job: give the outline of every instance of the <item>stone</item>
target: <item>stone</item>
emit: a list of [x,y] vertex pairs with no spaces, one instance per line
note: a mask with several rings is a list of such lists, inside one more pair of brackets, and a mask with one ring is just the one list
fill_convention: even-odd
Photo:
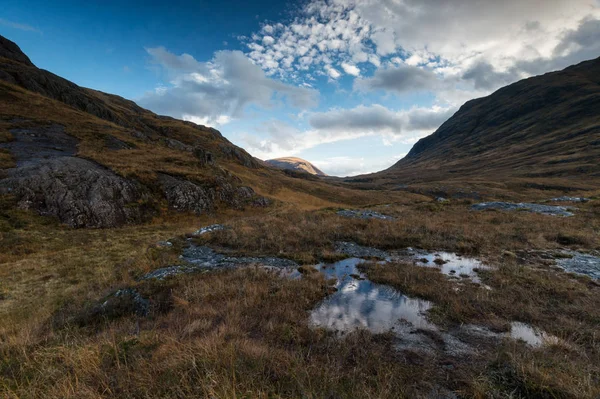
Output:
[[216,252],[212,249],[206,246],[200,246],[192,245],[184,249],[180,258],[187,264],[170,266],[152,271],[141,278],[141,280],[154,279],[162,280],[163,279],[183,274],[195,273],[209,270],[234,268],[251,265],[260,265],[268,268],[285,269],[296,269],[300,266],[295,262],[288,259],[273,257],[243,257],[227,256]]
[[550,199],[550,201],[555,202],[571,202],[584,203],[589,201],[589,199],[584,197],[576,197],[563,196],[559,197]]
[[567,217],[575,215],[565,207],[544,205],[529,203],[520,203],[498,202],[489,202],[487,203],[481,203],[472,205],[471,210],[477,211],[493,209],[498,210],[513,211],[520,210],[548,215],[562,216]]
[[135,182],[119,176],[109,169],[89,160],[73,157],[60,157],[27,163],[17,169],[9,169],[6,178],[0,180],[0,194],[14,194],[20,208],[36,210],[43,215],[55,216],[62,222],[75,227],[113,227],[129,223],[140,223],[149,211],[136,205],[146,197],[143,188]]
[[124,288],[126,289],[121,289],[108,296],[102,304],[97,307],[94,313],[98,313],[103,316],[110,318],[115,318],[131,314],[133,314],[144,317],[149,315],[150,311],[150,304],[149,300],[143,297],[135,290],[131,288]]
[[200,214],[212,210],[214,206],[216,195],[214,188],[210,187],[203,187],[192,182],[165,174],[161,174],[157,177],[161,185],[165,196],[170,207],[178,210],[191,211]]
[[167,147],[178,151],[187,152],[192,152],[193,148],[190,146],[179,141],[175,139],[165,137],[165,138],[160,139]]
[[16,160],[17,168],[28,164],[36,164],[44,160],[60,157],[73,156],[76,154],[78,141],[75,137],[67,134],[64,126],[57,124],[45,126],[11,129],[10,132],[14,139],[6,143],[0,143],[0,147],[9,150]]
[[192,233],[193,236],[199,236],[217,231],[225,230],[226,226],[219,224],[213,224],[199,229]]
[[351,257],[360,258],[373,258],[386,259],[391,256],[386,252],[375,248],[361,246],[355,243],[351,242],[336,242],[334,246],[334,250],[339,253],[347,255]]
[[369,210],[341,210],[336,213],[340,216],[351,218],[366,219],[392,220],[394,220],[393,217]]
[[215,161],[214,157],[212,153],[199,146],[195,146],[193,150],[193,154],[200,162],[203,166],[213,166],[215,165]]
[[111,135],[107,135],[105,138],[105,146],[110,150],[115,151],[122,150],[126,150],[136,148],[135,144],[125,142]]
[[571,256],[556,260],[556,264],[563,269],[568,272],[589,276],[593,279],[600,280],[600,257],[580,252],[571,251],[566,253]]

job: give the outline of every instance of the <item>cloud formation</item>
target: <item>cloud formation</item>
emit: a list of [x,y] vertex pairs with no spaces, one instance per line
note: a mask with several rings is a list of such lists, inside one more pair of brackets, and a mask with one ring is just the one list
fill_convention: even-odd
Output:
[[455,112],[455,108],[442,108],[438,107],[428,108],[415,107],[409,110],[393,111],[381,105],[371,106],[360,106],[350,109],[335,109],[324,112],[313,113],[308,117],[309,129],[301,130],[281,121],[273,120],[263,124],[258,128],[263,136],[247,135],[242,138],[246,148],[254,155],[263,159],[275,158],[282,156],[296,155],[303,151],[322,144],[331,143],[371,136],[381,136],[385,143],[397,142],[408,143],[414,143],[420,138],[431,133]]
[[357,76],[356,70],[343,66],[352,65],[361,69],[361,65],[384,66],[388,76],[382,71],[380,85],[391,82],[391,91],[399,88],[391,80],[393,70],[388,67],[390,63],[423,68],[444,78],[463,78],[479,89],[490,89],[542,70],[563,64],[554,61],[567,56],[572,63],[597,56],[581,49],[595,48],[600,16],[600,3],[594,0],[508,0],[500,2],[492,0],[356,0],[312,0],[302,8],[300,15],[287,24],[266,24],[248,43],[250,57],[269,74],[278,74],[294,80],[304,75],[331,75],[329,71]]
[[394,91],[398,93],[403,93],[427,90],[434,90],[441,87],[442,83],[436,74],[429,70],[405,64],[402,65],[379,69],[375,71],[374,76],[367,78],[359,79],[355,81],[355,88],[366,91],[371,90],[383,90]]
[[4,19],[5,18],[0,18],[0,25],[8,26],[8,27],[24,31],[36,32],[41,34],[42,32],[38,29],[30,25],[16,22]]
[[198,62],[190,54],[175,55],[162,47],[146,49],[153,63],[166,73],[170,83],[169,87],[160,87],[155,91],[147,93],[139,100],[140,104],[157,112],[188,120],[216,125],[226,122],[233,118],[241,117],[248,106],[253,105],[269,109],[284,102],[293,107],[304,109],[316,106],[318,99],[318,92],[313,89],[295,86],[267,77],[261,68],[251,62],[241,51],[218,51],[210,62]]

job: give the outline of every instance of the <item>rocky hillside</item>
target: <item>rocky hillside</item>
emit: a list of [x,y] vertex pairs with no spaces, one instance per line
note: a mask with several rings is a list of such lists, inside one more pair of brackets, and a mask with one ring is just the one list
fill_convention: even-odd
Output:
[[224,207],[266,206],[270,201],[256,193],[231,170],[261,170],[261,163],[226,139],[215,129],[154,114],[120,97],[81,87],[49,72],[37,68],[15,43],[0,36],[0,195],[11,197],[18,207],[58,217],[61,221],[76,227],[109,227],[140,222],[166,208],[202,213]]
[[558,71],[520,81],[503,88],[487,97],[469,101],[434,133],[416,143],[410,153],[391,168],[372,177],[391,177],[405,181],[416,181],[422,179],[442,179],[454,176],[506,176],[532,178],[537,177],[570,177],[575,176],[600,177],[600,70],[600,58]]
[[283,157],[264,161],[269,165],[279,169],[297,171],[304,172],[308,173],[312,175],[323,176],[327,176],[327,175],[311,163],[303,159],[295,157]]

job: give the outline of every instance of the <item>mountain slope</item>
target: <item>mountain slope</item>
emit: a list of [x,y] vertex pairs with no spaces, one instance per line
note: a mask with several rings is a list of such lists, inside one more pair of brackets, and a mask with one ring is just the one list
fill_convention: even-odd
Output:
[[373,176],[378,177],[385,176],[414,181],[424,179],[442,179],[451,176],[492,176],[547,177],[600,176],[600,62],[600,58],[569,67],[564,70],[526,79],[507,86],[486,97],[469,101],[434,133],[416,143],[408,155],[389,169]]
[[111,227],[128,223],[138,223],[167,208],[203,213],[222,207],[242,208],[248,205],[265,205],[269,202],[227,170],[227,166],[237,164],[245,168],[260,168],[260,163],[243,150],[233,145],[214,129],[156,115],[120,97],[80,87],[49,72],[37,68],[14,42],[0,36],[0,169],[0,194],[12,196],[19,207],[58,217],[61,221],[76,227]]
[[291,170],[309,173],[310,174],[320,176],[327,176],[327,175],[311,163],[303,159],[295,157],[283,157],[264,161],[268,164],[276,168],[286,170]]
[[[270,168],[230,142],[215,129],[154,114],[121,97],[81,87],[47,71],[38,69],[16,44],[0,35],[0,223],[5,213],[17,207],[56,217],[62,222],[75,227],[109,227],[142,222],[171,210],[192,212],[197,214],[267,206],[275,201],[307,209],[324,206],[338,206],[349,203],[371,203],[373,193],[358,193],[354,190],[311,180],[294,178]],[[391,194],[381,193],[383,201],[388,201]]]

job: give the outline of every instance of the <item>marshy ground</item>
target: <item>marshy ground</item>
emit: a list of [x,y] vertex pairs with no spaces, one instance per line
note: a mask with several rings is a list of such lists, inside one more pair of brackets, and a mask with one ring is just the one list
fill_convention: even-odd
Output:
[[[185,214],[170,214],[145,225],[105,230],[77,230],[8,206],[1,213],[0,296],[0,396],[10,398],[87,398],[280,397],[339,398],[354,397],[597,398],[600,394],[600,283],[592,277],[566,272],[559,264],[579,253],[592,258],[600,248],[600,203],[595,192],[586,192],[589,202],[572,204],[574,217],[499,210],[471,211],[474,200],[454,199],[443,202],[424,195],[396,193],[395,201],[359,207],[274,207],[253,213],[229,212],[217,217],[196,217]],[[142,277],[161,268],[189,265],[189,248],[205,246],[228,259],[260,259],[237,267],[200,269],[159,279]],[[348,217],[341,209],[375,212],[391,218]],[[264,257],[287,259],[266,269],[256,264]],[[457,260],[480,260],[485,267],[459,268]],[[227,227],[194,234],[198,229],[217,223]],[[300,273],[279,273],[294,262],[300,266]],[[361,328],[345,328],[347,312],[356,312],[349,320]],[[359,322],[370,315],[373,324]],[[379,254],[391,255],[385,263]],[[347,259],[358,255],[366,261]]]

